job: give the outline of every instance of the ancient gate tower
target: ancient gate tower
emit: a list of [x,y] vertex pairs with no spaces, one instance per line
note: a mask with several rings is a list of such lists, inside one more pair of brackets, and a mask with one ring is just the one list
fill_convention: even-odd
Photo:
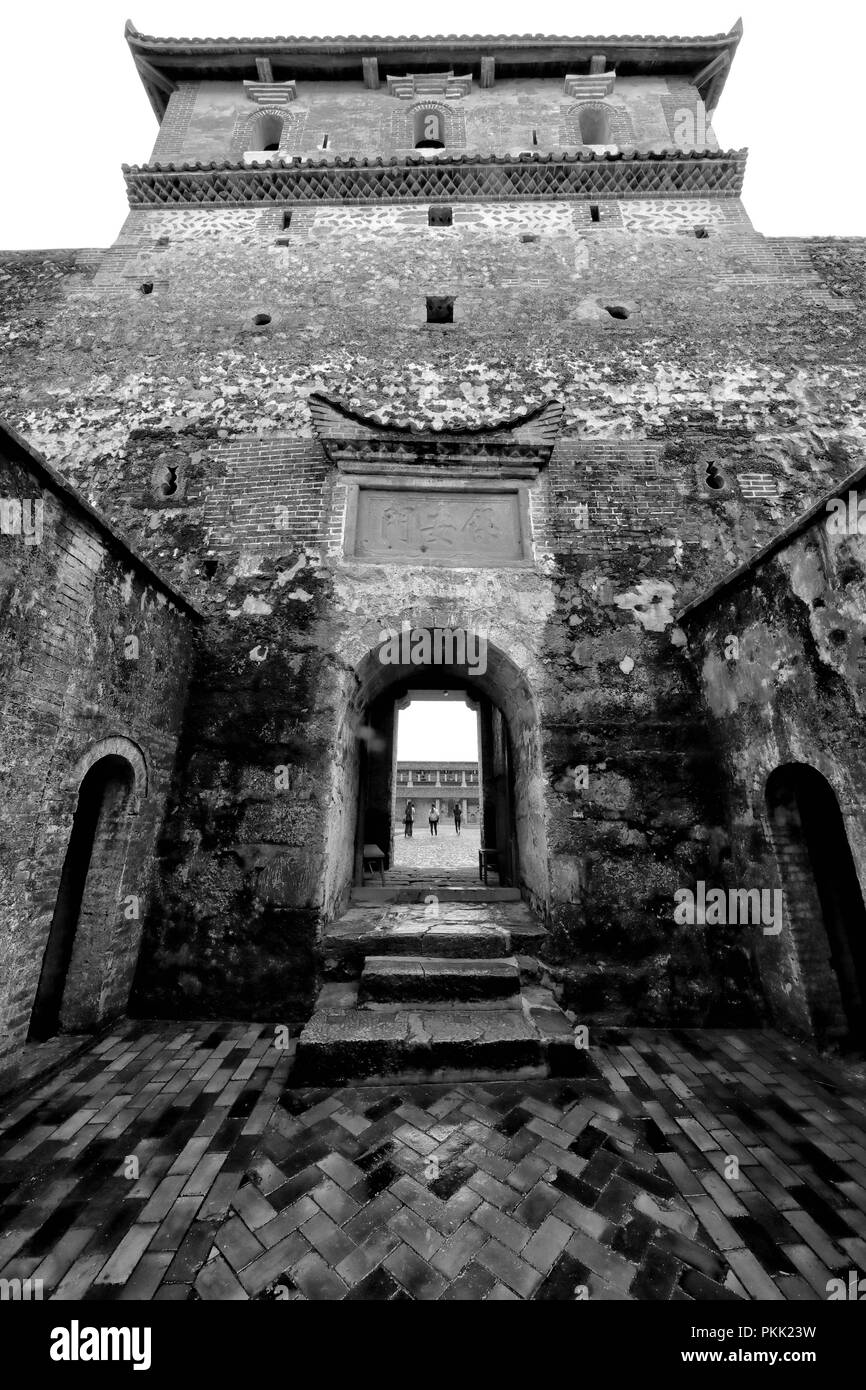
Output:
[[[157,39],[128,27],[130,51],[160,123],[150,164],[124,168],[130,214],[110,251],[5,255],[6,331],[15,354],[0,387],[3,413],[87,501],[118,573],[110,596],[87,588],[98,632],[54,679],[67,690],[61,713],[19,725],[31,781],[2,810],[42,846],[38,881],[10,872],[15,962],[4,1002],[10,1046],[27,1035],[79,792],[99,735],[128,783],[135,757],[148,832],[115,845],[106,812],[93,833],[114,857],[86,957],[73,955],[72,977],[87,980],[85,1024],[125,1005],[170,1016],[276,1018],[297,1029],[312,1013],[329,926],[346,908],[367,840],[390,852],[394,711],[409,682],[464,689],[482,712],[485,836],[496,841],[502,883],[544,929],[563,1004],[585,1021],[750,1023],[765,1012],[808,1029],[796,955],[735,929],[695,930],[674,920],[675,892],[699,881],[735,885],[756,861],[779,877],[759,814],[732,803],[724,739],[706,714],[681,608],[740,564],[854,466],[863,435],[851,317],[857,244],[768,239],[755,232],[740,200],[746,152],[720,150],[711,123],[741,32],[695,38]],[[382,659],[386,639],[435,629],[484,639],[484,669],[463,659]],[[18,438],[7,446],[9,465],[84,514]],[[50,534],[28,581],[56,597],[62,590]],[[764,741],[764,771],[782,758]],[[113,921],[132,897],[141,911]],[[31,694],[42,667],[26,666]]]

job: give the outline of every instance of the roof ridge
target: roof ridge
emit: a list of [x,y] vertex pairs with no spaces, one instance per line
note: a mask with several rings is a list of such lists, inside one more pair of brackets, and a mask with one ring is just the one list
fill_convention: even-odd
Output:
[[687,150],[669,146],[642,151],[630,146],[601,152],[580,149],[573,153],[566,148],[550,152],[520,152],[516,154],[497,154],[493,152],[472,152],[448,154],[434,158],[416,155],[355,157],[338,155],[331,158],[315,159],[298,155],[282,158],[250,162],[233,160],[191,161],[183,163],[148,163],[141,165],[122,164],[123,173],[190,172],[204,171],[231,172],[253,169],[272,168],[374,168],[407,165],[433,167],[440,165],[486,162],[499,163],[587,163],[661,161],[673,156],[685,161],[736,159],[748,156],[747,148],[725,150],[705,149]]
[[642,34],[606,35],[571,35],[540,33],[461,34],[455,33],[427,35],[373,35],[357,34],[339,35],[211,36],[163,36],[143,34],[128,19],[125,29],[126,36],[143,42],[164,44],[177,43],[221,44],[226,43],[272,44],[409,43],[521,41],[519,42],[568,43],[584,44],[605,42],[686,43],[704,43],[729,39],[742,32],[741,20],[730,31],[711,34],[685,35],[652,35]]

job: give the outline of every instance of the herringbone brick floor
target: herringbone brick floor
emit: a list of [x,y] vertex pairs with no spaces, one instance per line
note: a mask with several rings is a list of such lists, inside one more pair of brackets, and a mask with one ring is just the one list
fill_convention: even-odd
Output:
[[866,1090],[859,1079],[775,1034],[697,1031],[609,1033],[587,1053],[585,1076],[559,1081],[411,1085],[296,1091],[284,1085],[292,1061],[263,1026],[128,1023],[12,1107],[0,1126],[0,1278],[39,1278],[54,1299],[596,1299],[824,1299],[829,1279],[866,1267]]

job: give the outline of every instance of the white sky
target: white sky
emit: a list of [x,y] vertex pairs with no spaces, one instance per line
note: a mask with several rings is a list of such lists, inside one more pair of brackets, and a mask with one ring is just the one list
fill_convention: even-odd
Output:
[[866,205],[861,168],[861,68],[866,26],[863,1],[825,0],[819,7],[792,0],[608,0],[578,6],[559,0],[537,0],[530,9],[514,0],[442,0],[421,9],[391,0],[320,0],[310,9],[258,0],[44,0],[5,6],[0,32],[3,62],[0,132],[0,248],[107,246],[114,240],[126,211],[120,164],[147,162],[155,139],[157,125],[122,35],[128,13],[141,32],[166,36],[273,36],[292,32],[312,12],[317,34],[494,33],[611,34],[707,34],[729,31],[741,9],[746,29],[714,123],[724,148],[751,148],[744,200],[757,229],[769,235],[866,234]]
[[449,760],[456,761],[477,760],[477,712],[469,709],[465,703],[452,704],[447,701],[415,701],[398,713],[397,757],[399,761],[414,761]]

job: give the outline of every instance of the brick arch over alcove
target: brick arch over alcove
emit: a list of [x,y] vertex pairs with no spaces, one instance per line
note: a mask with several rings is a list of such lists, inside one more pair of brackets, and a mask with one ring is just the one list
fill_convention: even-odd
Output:
[[440,116],[442,120],[443,143],[446,148],[462,147],[466,141],[465,115],[462,111],[443,101],[431,98],[416,101],[407,107],[395,110],[392,116],[392,128],[391,133],[393,147],[397,149],[413,149],[416,143],[416,118],[428,112]]
[[523,669],[514,658],[489,640],[485,640],[486,670],[475,673],[469,665],[443,665],[387,664],[380,660],[380,646],[366,652],[356,664],[338,736],[338,749],[335,764],[335,800],[343,814],[330,820],[326,862],[325,903],[338,901],[353,873],[360,763],[369,755],[360,748],[389,757],[393,767],[394,707],[407,688],[426,685],[461,690],[493,711],[494,739],[497,715],[507,733],[514,778],[513,831],[516,842],[518,884],[533,903],[544,912],[549,903],[549,877],[539,714],[535,695]]
[[116,757],[125,760],[131,768],[133,779],[133,797],[131,809],[134,814],[141,810],[141,802],[148,796],[149,778],[147,764],[143,750],[128,737],[117,735],[103,739],[92,745],[80,756],[71,769],[67,781],[68,788],[75,796],[86,774],[103,758]]

